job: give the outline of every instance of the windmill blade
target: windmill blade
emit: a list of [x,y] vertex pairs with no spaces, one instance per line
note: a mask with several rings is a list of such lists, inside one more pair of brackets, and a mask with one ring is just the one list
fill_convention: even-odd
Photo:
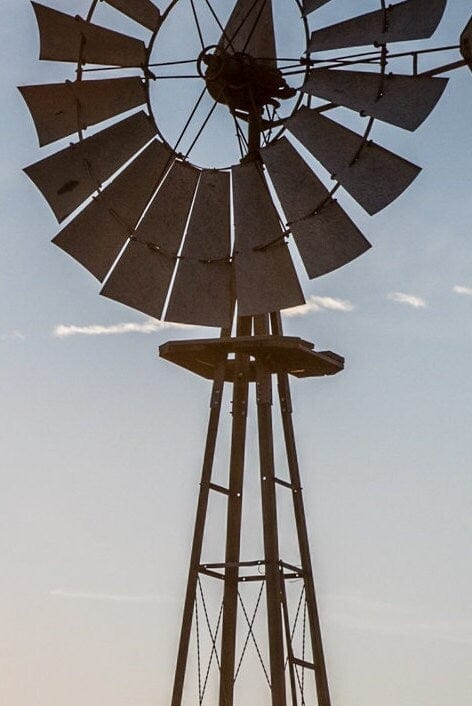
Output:
[[113,269],[100,294],[120,302],[156,318],[161,318],[164,305],[176,263],[177,254],[180,248],[200,172],[195,168],[179,161],[175,161],[170,171],[136,231],[135,238],[131,240]]
[[365,142],[363,136],[348,129],[313,110],[303,107],[285,123],[287,128],[313,155],[371,216],[388,205],[408,187],[421,170],[414,164],[370,141]]
[[263,58],[267,59],[266,63],[276,65],[275,57],[277,56],[274,28],[272,4],[272,0],[238,0],[226,25],[218,46],[233,52],[245,52],[255,58]]
[[[233,299],[232,290],[232,277],[233,269],[230,262],[230,173],[213,170],[204,170],[201,174],[184,244],[165,318],[170,321],[208,326],[227,327],[231,324]],[[211,219],[207,218],[210,209]]]
[[161,20],[160,12],[151,0],[106,0],[107,3],[148,29],[154,31],[159,27]]
[[418,76],[392,75],[381,76],[371,73],[320,68],[311,71],[305,83],[300,90],[305,93],[322,98],[383,121],[411,131],[415,131],[431,112],[440,98],[449,79]]
[[167,166],[171,164],[172,152],[158,141],[154,139],[147,148],[105,189],[53,239],[54,243],[74,258],[102,282],[115,261],[127,239],[134,234],[135,227],[158,185],[159,177],[164,174]]
[[283,234],[276,211],[260,168],[253,162],[232,167],[235,235],[234,255],[238,316],[257,315],[299,305],[305,302],[289,251],[283,240]]
[[461,34],[460,41],[460,51],[468,66],[472,71],[472,18],[471,18]]
[[329,2],[331,0],[303,0],[303,15],[305,16],[318,9]]
[[24,171],[43,194],[59,222],[68,216],[106,180],[139,151],[156,133],[156,129],[151,119],[142,111],[90,137],[76,143],[28,167]]
[[324,28],[313,32],[309,45],[309,51],[323,51],[351,47],[369,45],[380,45],[392,42],[407,41],[429,38],[433,34],[441,19],[445,9],[447,0],[406,0],[394,5],[388,5],[385,10],[381,9]]
[[285,213],[309,277],[314,278],[334,270],[348,263],[365,252],[371,247],[369,243],[337,202],[331,199],[328,191],[287,139],[283,137],[260,152]]
[[87,22],[78,16],[74,17],[35,2],[33,3],[40,34],[40,59],[56,61],[76,62],[125,67],[140,67],[144,65],[146,60],[146,51],[144,42],[121,33]]
[[64,83],[23,86],[19,89],[31,113],[37,131],[40,147],[87,127],[116,116],[146,102],[146,94],[144,84],[138,76],[112,79],[68,82]]

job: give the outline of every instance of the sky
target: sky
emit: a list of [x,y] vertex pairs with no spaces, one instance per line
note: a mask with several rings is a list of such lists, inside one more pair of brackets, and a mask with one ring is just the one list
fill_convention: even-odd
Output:
[[[38,40],[33,10],[26,0],[3,0],[2,44],[1,179],[2,258],[0,264],[0,352],[1,360],[0,589],[0,706],[165,706],[169,702],[209,402],[209,383],[158,358],[157,347],[169,339],[212,337],[216,330],[165,326],[99,295],[94,278],[48,241],[59,231],[51,211],[21,169],[58,149],[58,144],[39,151],[32,121],[16,86],[71,78],[74,68],[38,61]],[[284,330],[346,357],[345,371],[332,378],[293,381],[294,415],[333,706],[469,706],[472,692],[472,518],[471,361],[472,273],[470,172],[472,73],[464,67],[452,73],[444,95],[430,118],[414,133],[376,124],[373,139],[423,167],[420,176],[396,202],[371,219],[344,193],[338,199],[374,246],[366,255],[338,271],[311,282],[299,272],[308,305],[284,315]],[[469,0],[449,0],[441,26],[426,46],[454,45],[470,15]],[[251,412],[247,459],[248,482],[245,550],[249,550],[257,511],[257,453]],[[334,0],[315,15],[320,26],[357,13],[355,0]],[[217,462],[219,475],[226,471],[230,414],[226,396]],[[241,687],[241,702],[269,703],[263,690],[251,694],[249,676]],[[212,513],[208,556],[220,535],[221,507]],[[74,14],[87,11],[83,0],[56,1],[55,7]],[[188,37],[180,36],[164,48],[185,53]],[[117,18],[115,24],[139,35],[138,27]],[[287,512],[282,512],[287,543],[292,535]],[[352,126],[357,119],[339,110],[339,119]],[[376,0],[363,0],[361,9],[376,8]],[[280,433],[276,434],[277,460],[281,454]]]

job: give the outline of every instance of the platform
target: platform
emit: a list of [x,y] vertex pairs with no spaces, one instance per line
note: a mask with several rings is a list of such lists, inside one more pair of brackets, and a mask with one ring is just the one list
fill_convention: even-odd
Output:
[[214,379],[217,368],[225,361],[225,381],[234,382],[234,354],[243,353],[250,355],[249,381],[256,381],[256,363],[261,363],[272,373],[287,373],[299,378],[333,375],[344,369],[344,358],[330,351],[314,351],[314,344],[297,337],[283,336],[257,336],[246,337],[171,341],[159,346],[159,356],[207,379]]

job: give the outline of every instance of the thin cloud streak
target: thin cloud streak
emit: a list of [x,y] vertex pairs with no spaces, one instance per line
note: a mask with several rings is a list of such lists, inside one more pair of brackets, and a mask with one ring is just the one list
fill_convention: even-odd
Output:
[[349,312],[354,310],[354,305],[348,300],[343,300],[338,298],[317,296],[312,295],[308,299],[306,304],[284,310],[284,315],[291,317],[305,316],[317,312],[325,310],[340,312]]
[[152,318],[148,318],[143,322],[125,322],[109,325],[103,325],[95,324],[83,326],[60,324],[54,328],[52,335],[57,338],[65,338],[80,335],[91,336],[114,335],[119,335],[131,333],[150,334],[160,330],[171,328],[178,328],[182,329],[193,328],[192,326],[167,322],[162,322]]
[[414,308],[426,308],[426,301],[422,298],[418,296],[401,292],[392,292],[387,295],[387,298],[393,301],[400,303],[405,304]]
[[134,595],[120,594],[113,594],[86,592],[63,590],[65,589],[53,589],[49,591],[49,596],[71,599],[76,599],[98,601],[104,601],[128,603],[134,603],[153,602],[161,600],[160,596],[153,594]]
[[17,330],[13,330],[13,331],[6,333],[0,335],[0,340],[3,341],[24,340],[25,340],[26,337],[21,331]]
[[453,291],[458,294],[463,295],[472,296],[472,287],[470,287],[459,285],[457,285],[453,287]]
[[371,602],[353,596],[325,595],[328,618],[331,622],[345,628],[366,632],[388,635],[394,635],[441,640],[458,644],[472,645],[472,620],[442,620],[432,621],[424,618],[415,611],[385,603]]

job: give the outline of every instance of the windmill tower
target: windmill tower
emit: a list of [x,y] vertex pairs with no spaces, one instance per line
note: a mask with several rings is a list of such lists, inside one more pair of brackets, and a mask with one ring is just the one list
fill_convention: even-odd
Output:
[[[160,319],[220,328],[220,338],[168,342],[159,349],[162,357],[212,381],[211,404],[171,705],[182,706],[186,694],[190,650],[196,652],[197,692],[190,703],[202,703],[211,687],[219,706],[237,705],[236,682],[249,644],[260,661],[271,705],[331,704],[292,420],[289,377],[320,377],[341,372],[344,359],[329,351],[316,351],[312,343],[283,334],[280,311],[305,302],[291,255],[295,246],[311,279],[348,264],[371,246],[334,197],[343,188],[371,215],[386,207],[410,185],[421,169],[371,140],[376,119],[413,132],[434,108],[448,80],[438,75],[471,62],[471,25],[466,26],[452,60],[422,72],[421,55],[438,48],[394,52],[395,43],[431,38],[444,13],[447,0],[407,0],[391,5],[382,0],[369,12],[311,31],[311,20],[329,0],[292,0],[304,40],[296,58],[287,59],[283,47],[287,0],[238,0],[234,2],[175,0],[158,9],[151,0],[94,0],[83,18],[34,2],[43,59],[75,64],[75,81],[21,87],[43,146],[77,132],[77,141],[25,169],[47,200],[59,222],[66,222],[53,241],[103,282],[101,294]],[[251,387],[255,389],[261,510],[261,552],[242,553],[247,424]],[[200,86],[171,139],[154,100],[154,88],[191,79]],[[207,154],[216,138],[210,128],[213,114],[223,116],[238,154],[229,165],[203,166],[194,157],[208,132]],[[232,428],[226,482],[214,478],[214,461],[225,385],[231,389]],[[217,495],[225,504],[225,522],[219,534],[220,552],[208,560],[203,555],[209,503]],[[174,39],[175,58],[159,59],[159,47],[178,12],[193,24],[196,47]],[[280,494],[292,499],[294,559],[281,551]],[[98,20],[100,12],[124,14],[147,32],[146,41],[110,29]],[[287,473],[282,477],[275,451],[272,412],[275,397],[280,414]],[[330,118],[341,105],[360,117],[360,132]],[[212,621],[202,582],[218,587],[216,619]],[[256,602],[250,610],[243,591],[256,585]],[[203,629],[211,645],[204,660],[201,647]],[[333,178],[329,185],[318,174],[320,164]],[[257,620],[264,624],[262,647],[256,632]],[[411,63],[409,72],[394,72],[396,64]],[[89,136],[87,130],[108,121]]]

